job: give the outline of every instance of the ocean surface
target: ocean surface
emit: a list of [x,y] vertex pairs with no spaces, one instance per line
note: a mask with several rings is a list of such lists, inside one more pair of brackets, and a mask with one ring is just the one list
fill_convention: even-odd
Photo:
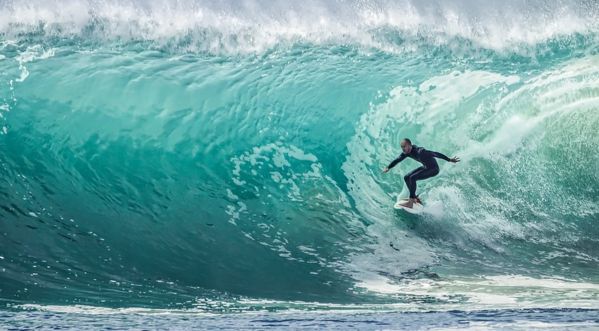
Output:
[[[599,1],[352,0],[262,1],[144,0],[0,0],[0,329],[239,329],[311,328],[316,329],[599,329]],[[413,215],[392,209],[397,196],[407,196],[403,175],[419,165],[409,158],[384,175],[380,170],[401,153],[399,142],[406,136],[419,146],[463,159],[457,165],[440,160],[441,174],[417,185],[426,206],[423,215]]]

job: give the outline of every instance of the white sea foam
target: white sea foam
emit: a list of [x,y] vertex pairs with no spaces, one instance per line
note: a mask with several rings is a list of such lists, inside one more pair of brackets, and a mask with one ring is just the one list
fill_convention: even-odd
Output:
[[351,43],[393,51],[415,47],[409,40],[424,38],[430,45],[450,44],[454,38],[462,38],[482,47],[493,49],[517,49],[567,35],[596,33],[599,14],[596,3],[586,1],[488,1],[482,2],[467,0],[441,1],[323,1],[314,0],[301,3],[261,1],[215,1],[189,0],[173,2],[161,0],[147,1],[121,0],[95,1],[73,0],[51,1],[32,0],[24,2],[11,0],[0,5],[0,32],[11,36],[22,32],[43,31],[51,35],[71,35],[94,36],[101,39],[138,39],[164,41],[172,38],[184,40],[203,50],[218,52],[226,51],[243,52],[261,51],[282,42],[304,41],[317,43],[338,42]]
[[[421,311],[442,311],[453,310],[472,311],[484,309],[568,308],[596,308],[598,304],[599,285],[559,278],[535,278],[519,275],[506,275],[474,278],[466,278],[437,281],[429,280],[412,280],[401,283],[391,284],[380,279],[361,284],[370,290],[389,295],[397,294],[421,296],[429,299],[407,303],[402,302],[382,304],[356,303],[348,304],[302,301],[290,301],[242,297],[219,300],[203,298],[199,299],[196,307],[185,309],[161,309],[134,307],[114,308],[80,305],[51,305],[29,304],[18,305],[18,308],[53,312],[97,315],[118,314],[188,314],[199,315],[216,313],[212,309],[216,307],[226,307],[239,313],[255,314],[275,309],[287,312],[294,311],[299,312],[328,313],[335,312],[339,314],[374,311],[393,311],[398,312]],[[459,300],[453,299],[461,296]]]

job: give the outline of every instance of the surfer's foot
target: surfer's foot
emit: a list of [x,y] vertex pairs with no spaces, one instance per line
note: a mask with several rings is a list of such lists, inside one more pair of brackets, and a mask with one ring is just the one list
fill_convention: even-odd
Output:
[[413,203],[419,203],[419,199],[417,198],[410,198],[409,201]]
[[402,206],[407,208],[411,208],[413,207],[413,203],[412,199],[408,199],[408,200],[400,204],[402,205]]

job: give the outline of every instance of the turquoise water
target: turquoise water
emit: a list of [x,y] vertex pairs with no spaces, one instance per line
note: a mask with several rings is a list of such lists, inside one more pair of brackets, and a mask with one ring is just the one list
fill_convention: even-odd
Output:
[[[128,309],[148,309],[143,314],[231,313],[245,325],[247,312],[298,314],[319,311],[335,314],[353,310],[387,319],[387,312],[439,312],[441,320],[450,312],[498,310],[497,323],[517,309],[545,309],[539,319],[522,310],[522,319],[552,323],[554,308],[586,326],[599,306],[599,25],[599,6],[593,1],[424,2],[348,1],[310,1],[304,4],[224,1],[70,1],[0,2],[0,295],[8,321],[33,311],[61,314],[120,314]],[[398,195],[407,195],[402,176],[418,165],[408,159],[385,175],[380,170],[400,153],[399,141],[408,136],[418,145],[463,159],[458,165],[440,161],[441,175],[418,184],[427,208],[422,216],[407,215],[391,208]]]

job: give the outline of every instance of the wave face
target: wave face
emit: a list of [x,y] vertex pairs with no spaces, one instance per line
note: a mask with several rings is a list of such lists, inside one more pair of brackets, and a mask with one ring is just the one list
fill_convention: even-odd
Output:
[[[26,304],[175,307],[192,305],[208,311],[280,306],[320,309],[319,303],[385,305],[463,307],[467,304],[596,307],[599,290],[599,46],[599,7],[595,1],[310,1],[300,4],[247,1],[5,1],[0,4],[0,284],[0,299]],[[418,145],[463,158],[457,165],[441,162],[441,175],[418,184],[427,205],[424,215],[416,217],[392,209],[396,195],[407,193],[401,176],[418,165],[408,159],[384,176],[380,170],[400,153],[399,141],[408,136]]]

